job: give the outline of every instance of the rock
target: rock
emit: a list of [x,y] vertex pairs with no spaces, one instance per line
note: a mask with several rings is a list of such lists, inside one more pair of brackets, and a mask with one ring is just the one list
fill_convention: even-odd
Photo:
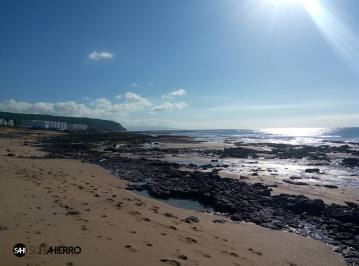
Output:
[[326,214],[327,216],[343,222],[350,223],[358,224],[359,218],[359,210],[358,208],[354,208],[350,206],[343,206],[335,204],[333,204],[327,207]]
[[301,177],[295,176],[291,176],[290,178],[291,180],[304,179]]
[[222,224],[226,222],[226,220],[224,219],[217,219],[213,220],[213,223],[221,223]]
[[313,168],[311,169],[305,169],[305,172],[308,173],[318,173],[319,174],[320,173],[320,169],[318,168]]
[[242,215],[239,213],[235,213],[230,216],[233,221],[243,221],[244,220]]
[[308,213],[315,216],[320,216],[326,209],[326,207],[323,201],[319,199],[310,199],[302,195],[293,195],[281,194],[279,195],[273,196],[275,202],[281,206],[285,208],[295,212],[296,213]]
[[341,164],[345,166],[352,167],[358,167],[359,165],[359,158],[347,158],[343,159]]
[[289,180],[284,179],[283,182],[290,184],[297,185],[310,185],[308,183],[302,182],[296,182]]
[[339,186],[328,184],[322,186],[328,188],[333,189],[337,189],[338,187]]
[[205,170],[210,169],[208,168],[213,168],[213,165],[211,164],[204,164],[206,165],[202,165],[201,168]]
[[187,223],[193,223],[191,222],[195,223],[198,223],[200,221],[198,217],[194,216],[190,216],[182,220],[183,221]]
[[144,190],[143,185],[132,183],[131,183],[127,185],[126,189],[129,190],[143,191]]

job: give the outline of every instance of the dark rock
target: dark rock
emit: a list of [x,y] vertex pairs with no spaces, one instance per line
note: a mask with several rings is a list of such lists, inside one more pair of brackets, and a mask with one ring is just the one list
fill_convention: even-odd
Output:
[[182,220],[183,221],[187,223],[193,223],[191,222],[195,223],[198,223],[200,221],[198,217],[194,216],[190,216]]
[[329,184],[326,184],[322,186],[328,188],[333,189],[337,189],[338,187],[339,186]]
[[358,167],[359,165],[359,158],[346,158],[342,160],[342,165],[350,167]]
[[316,168],[312,168],[314,169],[305,169],[305,172],[308,173],[318,173],[319,174],[320,173],[320,169]]
[[273,195],[274,202],[275,202],[280,206],[281,206],[296,213],[308,213],[316,216],[320,216],[326,209],[326,207],[323,201],[319,199],[310,199],[304,196],[300,195],[293,195],[282,194],[274,196]]
[[202,165],[201,168],[205,170],[210,169],[208,168],[213,168],[213,165],[211,164],[204,164],[206,165]]
[[308,183],[302,182],[296,182],[289,180],[284,179],[283,182],[294,185],[310,185]]
[[212,223],[222,223],[220,224],[226,223],[226,220],[224,219],[217,219],[212,221],[214,222]]

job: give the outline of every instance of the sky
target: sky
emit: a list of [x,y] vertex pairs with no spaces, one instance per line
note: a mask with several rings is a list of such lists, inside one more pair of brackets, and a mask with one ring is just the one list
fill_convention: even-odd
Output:
[[2,0],[0,6],[0,110],[4,111],[90,117],[117,121],[130,129],[161,128],[186,129],[296,127],[320,127],[359,126],[359,2],[355,0],[185,0],[178,1],[158,0],[55,1],[39,0],[34,1]]

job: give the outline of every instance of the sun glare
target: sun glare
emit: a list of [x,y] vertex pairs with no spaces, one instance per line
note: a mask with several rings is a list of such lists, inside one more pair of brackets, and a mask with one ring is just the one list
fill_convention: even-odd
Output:
[[320,5],[317,0],[267,0],[268,3],[269,1],[272,5],[273,4],[278,7],[282,6],[297,5],[304,7],[309,13],[309,11],[315,13],[316,13],[320,11]]
[[328,2],[317,0],[266,0],[266,2],[272,4],[274,7],[275,13],[282,9],[289,8],[303,8],[310,17],[322,35],[327,41],[341,57],[344,60],[357,71],[359,71],[359,51],[357,43],[359,43],[359,36],[352,30],[345,17],[344,17],[334,9],[329,6]]

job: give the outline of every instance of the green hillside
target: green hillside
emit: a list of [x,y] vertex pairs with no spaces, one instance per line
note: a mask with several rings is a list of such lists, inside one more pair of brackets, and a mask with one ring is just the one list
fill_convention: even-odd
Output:
[[16,126],[22,126],[22,120],[43,120],[61,122],[66,122],[72,124],[87,124],[90,130],[111,131],[126,131],[126,129],[119,123],[112,121],[107,120],[97,119],[78,117],[71,117],[57,116],[37,114],[24,114],[20,113],[0,112],[0,119],[14,120]]

